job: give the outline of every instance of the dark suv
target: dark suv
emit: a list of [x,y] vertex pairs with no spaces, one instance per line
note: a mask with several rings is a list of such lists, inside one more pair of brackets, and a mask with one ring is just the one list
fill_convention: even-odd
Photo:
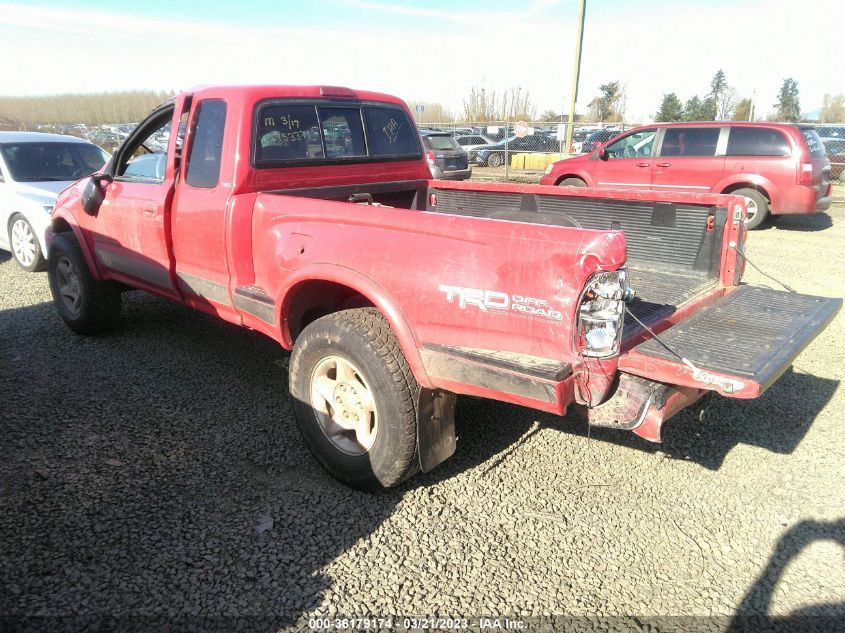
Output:
[[430,170],[433,178],[451,180],[465,180],[471,177],[472,169],[468,162],[468,154],[456,141],[450,133],[425,130],[420,130]]

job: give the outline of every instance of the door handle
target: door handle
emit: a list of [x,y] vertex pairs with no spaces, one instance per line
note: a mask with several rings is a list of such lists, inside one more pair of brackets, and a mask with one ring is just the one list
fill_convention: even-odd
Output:
[[142,210],[142,215],[145,217],[152,218],[156,217],[157,207],[144,207]]
[[667,162],[665,163],[657,163],[656,166],[659,167],[670,167],[671,165],[672,164]]
[[642,168],[645,167],[649,167],[650,165],[650,163],[646,162],[644,163],[638,163],[637,166]]

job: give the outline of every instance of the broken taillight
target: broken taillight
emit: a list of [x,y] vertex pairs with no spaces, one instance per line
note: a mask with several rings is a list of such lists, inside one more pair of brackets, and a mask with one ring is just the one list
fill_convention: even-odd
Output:
[[624,319],[624,303],[632,299],[634,293],[627,285],[627,272],[623,269],[615,271],[600,272],[591,276],[582,291],[578,309],[576,333],[576,349],[584,356],[601,358],[612,356],[619,353]]

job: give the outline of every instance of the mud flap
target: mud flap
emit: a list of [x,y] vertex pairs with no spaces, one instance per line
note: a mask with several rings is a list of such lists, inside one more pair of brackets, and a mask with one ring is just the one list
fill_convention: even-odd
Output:
[[456,444],[454,417],[456,401],[456,395],[446,391],[421,388],[417,400],[417,440],[420,469],[424,472],[428,472],[447,459],[455,452]]

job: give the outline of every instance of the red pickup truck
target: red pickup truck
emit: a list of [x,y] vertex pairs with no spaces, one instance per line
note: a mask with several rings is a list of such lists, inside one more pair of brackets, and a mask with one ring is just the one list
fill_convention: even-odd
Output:
[[757,398],[836,314],[842,301],[742,285],[745,200],[736,196],[581,189],[432,180],[416,127],[403,101],[382,94],[331,87],[206,87],[181,94],[154,110],[125,141],[101,171],[73,185],[58,197],[49,234],[49,283],[59,315],[76,333],[95,334],[112,328],[119,322],[122,291],[142,288],[263,333],[291,351],[288,380],[297,422],[315,456],[331,474],[354,487],[392,487],[418,470],[429,471],[455,451],[454,410],[456,393],[487,397],[560,414],[575,406],[595,425],[629,430],[658,442],[664,421],[714,391],[732,398]]

